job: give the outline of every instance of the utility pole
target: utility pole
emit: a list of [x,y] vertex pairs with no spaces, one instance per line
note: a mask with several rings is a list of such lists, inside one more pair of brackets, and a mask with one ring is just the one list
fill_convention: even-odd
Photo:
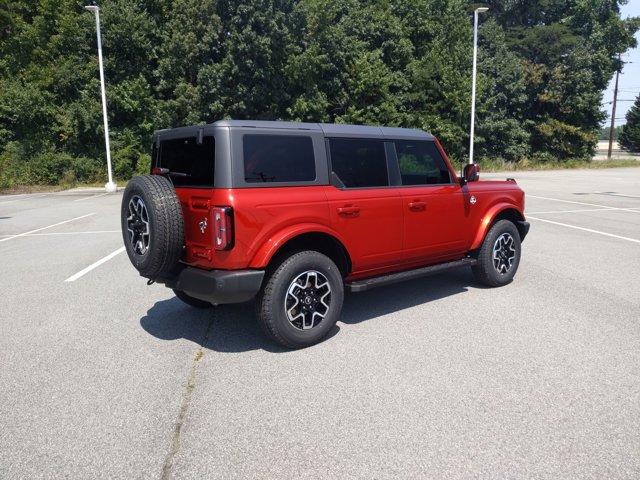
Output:
[[614,92],[612,107],[611,120],[609,140],[607,159],[611,161],[612,154],[613,138],[615,126],[616,105],[617,101],[619,76],[622,66],[621,58],[620,54],[618,58],[619,64],[616,73]]

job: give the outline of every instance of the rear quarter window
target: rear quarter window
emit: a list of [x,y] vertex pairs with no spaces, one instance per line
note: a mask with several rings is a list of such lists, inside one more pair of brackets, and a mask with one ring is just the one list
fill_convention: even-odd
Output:
[[315,159],[312,138],[307,136],[271,135],[259,135],[245,134],[243,140],[244,178],[247,183],[272,183],[310,182],[316,179]]
[[215,141],[213,136],[204,136],[201,145],[197,143],[196,137],[192,137],[162,140],[160,141],[159,154],[157,165],[170,171],[169,176],[176,187],[184,186],[199,187],[214,187],[215,161]]

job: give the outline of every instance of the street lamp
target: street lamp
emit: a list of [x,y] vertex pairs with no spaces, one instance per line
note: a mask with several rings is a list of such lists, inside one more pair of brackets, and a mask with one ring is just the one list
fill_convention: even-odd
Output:
[[112,177],[112,171],[110,150],[108,124],[105,85],[103,61],[100,26],[99,7],[94,5],[89,6],[84,7],[95,14],[96,22],[97,42],[101,89],[102,104],[106,152],[108,176],[108,181],[105,185],[106,191],[110,193],[117,191],[117,186]]
[[469,165],[474,163],[473,157],[474,153],[474,127],[476,86],[477,53],[478,19],[478,14],[488,11],[488,7],[480,7],[475,9],[474,14],[474,28],[473,51],[472,83],[471,115],[470,137],[469,158]]

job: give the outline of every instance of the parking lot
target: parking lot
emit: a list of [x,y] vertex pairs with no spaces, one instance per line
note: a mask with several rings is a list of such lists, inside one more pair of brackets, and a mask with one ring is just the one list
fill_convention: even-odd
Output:
[[166,287],[145,284],[123,252],[119,223],[120,194],[78,191],[0,197],[0,256],[2,263],[0,319],[0,478],[544,478],[640,479],[640,168],[618,169],[529,172],[482,175],[493,178],[515,177],[527,193],[527,213],[531,226],[516,281],[500,289],[484,289],[475,284],[470,271],[463,270],[347,296],[342,319],[328,341],[301,351],[283,350],[263,338],[254,319],[252,304],[223,306],[201,312],[180,303]]

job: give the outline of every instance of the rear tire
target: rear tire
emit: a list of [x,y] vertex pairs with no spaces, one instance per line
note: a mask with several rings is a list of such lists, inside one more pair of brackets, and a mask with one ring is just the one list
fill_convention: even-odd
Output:
[[342,275],[334,262],[328,257],[316,251],[302,251],[284,259],[269,276],[259,294],[256,304],[258,320],[266,335],[280,345],[295,349],[311,346],[323,340],[335,325],[341,313],[344,295]]
[[130,261],[142,276],[153,279],[173,271],[182,255],[184,244],[184,230],[182,209],[172,184],[166,177],[155,175],[135,176],[128,184],[124,192],[121,209],[121,224],[123,239]]
[[192,297],[184,292],[179,290],[173,290],[175,294],[176,297],[186,304],[192,307],[200,309],[206,309],[214,307],[210,302],[205,301]]
[[499,220],[490,229],[478,253],[477,263],[472,269],[477,281],[489,287],[496,287],[506,285],[512,281],[517,271],[521,256],[521,243],[518,229],[510,220]]

